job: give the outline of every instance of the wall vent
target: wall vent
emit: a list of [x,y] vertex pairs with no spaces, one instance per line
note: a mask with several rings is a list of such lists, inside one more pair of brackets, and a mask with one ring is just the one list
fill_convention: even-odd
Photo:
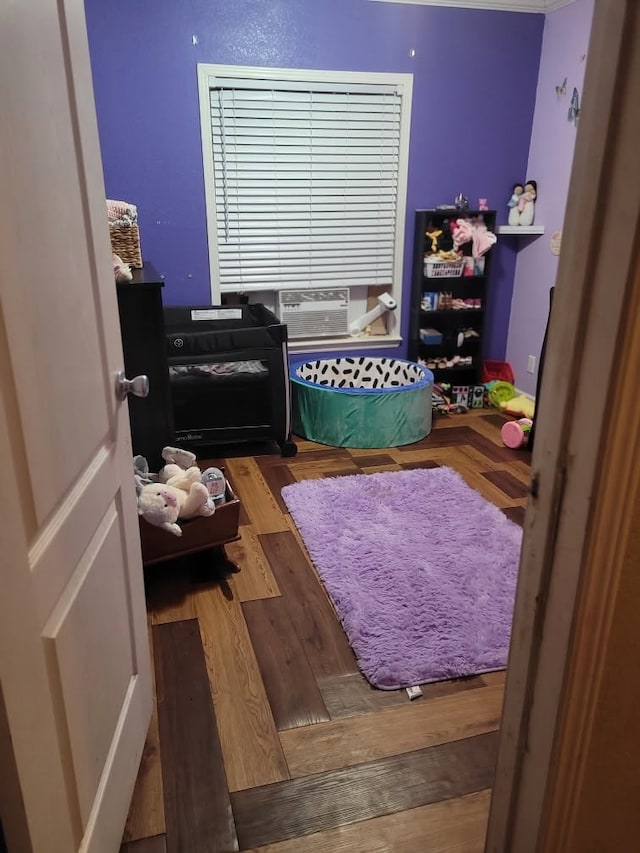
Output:
[[289,339],[345,336],[349,334],[349,288],[327,288],[308,290],[279,290],[279,319],[287,325]]

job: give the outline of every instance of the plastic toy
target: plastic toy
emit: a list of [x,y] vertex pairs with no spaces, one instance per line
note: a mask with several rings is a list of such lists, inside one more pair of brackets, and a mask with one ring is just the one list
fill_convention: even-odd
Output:
[[504,424],[501,430],[501,437],[505,446],[514,449],[518,449],[527,445],[529,435],[533,422],[530,418],[522,418],[517,421],[510,421]]

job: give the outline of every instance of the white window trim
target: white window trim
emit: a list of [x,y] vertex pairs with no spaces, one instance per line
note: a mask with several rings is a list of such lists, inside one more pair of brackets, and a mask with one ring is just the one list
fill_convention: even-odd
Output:
[[376,2],[383,2],[400,4],[423,5],[434,5],[448,7],[501,11],[509,11],[529,13],[548,13],[574,2],[576,0],[372,0]]
[[[219,304],[221,300],[220,282],[217,276],[218,264],[218,252],[215,226],[216,214],[213,148],[210,115],[210,89],[216,86],[216,78],[229,77],[260,80],[287,80],[314,83],[330,83],[343,84],[347,82],[374,85],[392,85],[402,90],[402,106],[400,128],[399,171],[398,175],[394,258],[394,277],[391,293],[398,305],[389,324],[389,334],[376,336],[364,335],[332,339],[297,340],[289,343],[289,349],[323,351],[336,349],[388,347],[400,344],[401,316],[407,185],[412,99],[413,75],[405,73],[384,73],[240,66],[200,63],[197,67],[202,150],[204,172],[211,296],[212,304]],[[349,319],[355,319],[365,312],[364,308]]]

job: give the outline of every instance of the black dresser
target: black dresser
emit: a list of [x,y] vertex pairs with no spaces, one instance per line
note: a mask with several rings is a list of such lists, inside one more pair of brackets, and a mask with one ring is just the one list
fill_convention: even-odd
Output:
[[130,379],[139,374],[146,374],[149,378],[149,395],[145,398],[139,398],[129,394],[128,400],[133,452],[147,458],[151,471],[158,471],[164,463],[160,454],[164,446],[173,444],[173,433],[162,294],[163,282],[154,266],[146,261],[141,269],[133,270],[133,281],[129,283],[116,283],[126,376]]

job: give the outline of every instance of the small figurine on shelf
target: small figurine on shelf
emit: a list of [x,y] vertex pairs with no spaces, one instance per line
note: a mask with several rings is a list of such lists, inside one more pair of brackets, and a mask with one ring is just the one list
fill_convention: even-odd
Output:
[[468,198],[464,194],[460,193],[454,199],[456,209],[460,211],[465,211],[469,208]]
[[520,212],[520,219],[519,224],[523,226],[528,226],[533,224],[535,212],[535,203],[537,196],[537,182],[532,180],[528,180],[524,187],[524,192],[521,196],[518,205]]
[[[442,234],[442,229],[435,227],[431,221],[426,228],[425,235],[427,242],[427,251],[434,254],[439,251],[439,239]],[[430,241],[430,246],[428,245]]]
[[513,226],[529,226],[533,224],[535,212],[535,203],[537,196],[537,182],[533,180],[529,180],[524,185],[516,183],[513,188],[512,195],[508,203],[509,210],[508,223]]
[[524,193],[524,185],[517,183],[513,185],[512,195],[508,203],[509,209],[510,207],[508,221],[509,225],[520,225],[520,217],[519,202],[521,197]]

